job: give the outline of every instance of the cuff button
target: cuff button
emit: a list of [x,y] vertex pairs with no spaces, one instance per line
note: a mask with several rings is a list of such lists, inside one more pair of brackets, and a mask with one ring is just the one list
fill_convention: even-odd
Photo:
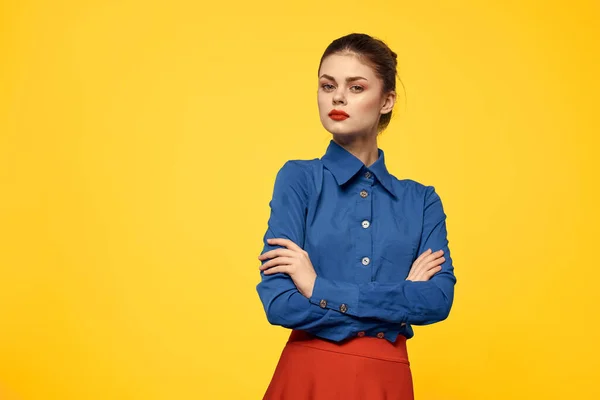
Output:
[[326,308],[327,304],[327,301],[325,299],[321,299],[319,304],[321,308]]
[[384,338],[384,334],[383,332],[379,332],[378,334],[377,332],[377,337],[380,338]]
[[341,304],[339,308],[339,310],[343,313],[345,313],[346,312],[348,308],[346,304]]

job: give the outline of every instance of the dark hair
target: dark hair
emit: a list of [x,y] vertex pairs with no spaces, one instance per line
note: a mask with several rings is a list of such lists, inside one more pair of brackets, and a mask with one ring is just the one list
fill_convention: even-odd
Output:
[[[397,54],[390,49],[383,41],[366,34],[358,33],[352,33],[339,38],[330,43],[323,54],[320,61],[318,71],[320,70],[323,60],[330,55],[340,53],[353,53],[363,62],[373,68],[376,74],[383,82],[383,93],[391,91],[395,91],[396,86],[397,66]],[[392,110],[390,112],[381,116],[378,127],[380,132],[384,130],[388,125],[392,116]]]

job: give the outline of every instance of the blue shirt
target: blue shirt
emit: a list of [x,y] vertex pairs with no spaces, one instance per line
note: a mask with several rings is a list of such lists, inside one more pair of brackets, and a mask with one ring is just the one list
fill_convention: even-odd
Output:
[[[434,188],[409,179],[399,180],[386,170],[383,150],[378,149],[378,160],[368,167],[356,157],[332,140],[321,159],[287,161],[277,173],[270,205],[271,212],[264,238],[263,253],[281,246],[267,244],[267,238],[287,238],[307,251],[317,275],[312,296],[308,299],[298,291],[289,275],[282,273],[261,276],[257,289],[269,322],[275,325],[306,331],[322,338],[337,341],[356,336],[376,336],[394,343],[399,333],[411,339],[414,333],[411,325],[427,325],[446,319],[452,306],[456,279],[448,245],[446,219],[441,200]],[[414,260],[427,249],[444,251],[442,269],[428,281],[406,281],[408,274]]]

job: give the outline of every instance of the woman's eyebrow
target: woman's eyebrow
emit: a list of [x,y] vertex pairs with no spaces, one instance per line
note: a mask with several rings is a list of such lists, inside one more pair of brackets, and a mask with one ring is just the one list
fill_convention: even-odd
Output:
[[[346,82],[350,82],[363,79],[364,80],[368,80],[365,78],[360,76],[356,76],[354,77],[350,77],[346,78]],[[336,82],[335,78],[334,78],[331,76],[326,74],[322,74],[320,78],[325,78],[333,81]]]

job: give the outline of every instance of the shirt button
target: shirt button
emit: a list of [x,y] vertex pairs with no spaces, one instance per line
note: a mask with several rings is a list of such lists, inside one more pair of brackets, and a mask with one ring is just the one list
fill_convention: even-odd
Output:
[[361,261],[362,263],[362,264],[366,266],[367,265],[370,263],[370,259],[368,257],[364,257],[364,259],[363,257]]
[[370,172],[366,172],[364,176],[368,179],[371,177],[371,173]]
[[347,310],[347,305],[345,304],[341,304],[339,308],[339,310],[343,313],[345,313]]
[[327,301],[325,299],[321,299],[319,304],[321,308],[326,308],[327,304]]
[[363,331],[361,331],[357,333],[358,338],[359,337],[363,337],[365,336],[365,332]]
[[360,195],[362,198],[366,198],[368,196],[368,192],[366,190],[362,190],[360,193]]
[[370,222],[368,220],[364,220],[363,222],[362,220],[362,227],[366,229],[367,228],[370,226]]
[[377,337],[380,338],[384,338],[384,334],[383,332],[379,332],[378,334],[377,332]]

